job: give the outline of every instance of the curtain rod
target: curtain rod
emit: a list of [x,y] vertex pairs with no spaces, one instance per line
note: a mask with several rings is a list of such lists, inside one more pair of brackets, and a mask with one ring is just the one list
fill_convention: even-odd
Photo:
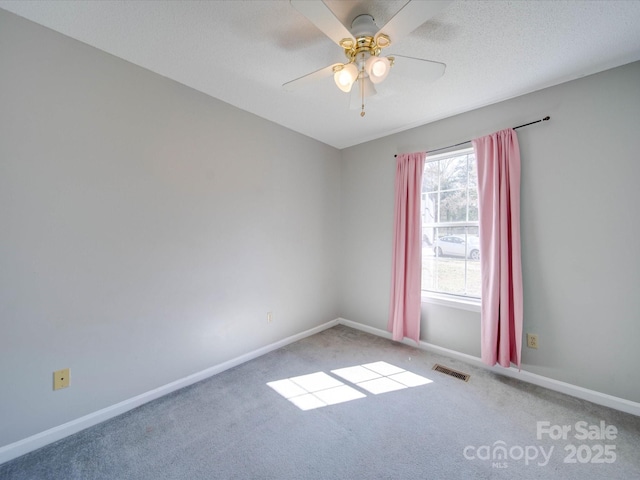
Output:
[[[448,146],[428,151],[425,153],[432,153],[463,145],[471,142],[471,140],[468,140],[463,142]],[[543,118],[535,121],[534,121],[521,125],[512,128],[514,129],[514,130],[534,124],[541,122],[550,120],[550,116],[547,116]],[[397,158],[397,154],[393,156]]]

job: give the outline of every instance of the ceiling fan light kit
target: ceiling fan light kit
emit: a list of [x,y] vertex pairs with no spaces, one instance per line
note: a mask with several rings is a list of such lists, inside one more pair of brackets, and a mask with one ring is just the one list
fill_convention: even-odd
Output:
[[393,63],[393,57],[389,58],[380,55],[382,49],[390,45],[391,41],[389,37],[382,33],[374,36],[377,29],[373,16],[367,14],[363,14],[356,17],[351,24],[351,31],[355,38],[343,38],[338,44],[344,49],[344,53],[349,61],[345,64],[334,67],[334,80],[339,89],[345,92],[350,92],[355,82],[359,80],[361,99],[361,116],[364,116],[364,98],[375,95],[376,91],[372,84],[378,84],[386,78]]
[[[445,0],[428,2],[410,1],[383,27],[379,30],[371,14],[363,14],[356,16],[352,22],[350,31],[338,20],[330,9],[320,0],[290,0],[291,4],[325,34],[342,48],[348,60],[346,63],[339,63],[284,84],[285,89],[291,90],[306,84],[311,76],[316,78],[332,72],[337,88],[346,93],[351,92],[353,85],[359,83],[361,116],[365,116],[365,98],[374,95],[376,91],[374,85],[382,83],[387,77],[396,59],[392,56],[381,56],[382,49],[391,46],[391,35],[396,39],[403,34],[407,34],[432,17],[449,2]],[[426,68],[432,70],[431,79],[435,80],[444,73],[444,64],[422,59],[398,56],[408,66],[413,66],[417,70]]]

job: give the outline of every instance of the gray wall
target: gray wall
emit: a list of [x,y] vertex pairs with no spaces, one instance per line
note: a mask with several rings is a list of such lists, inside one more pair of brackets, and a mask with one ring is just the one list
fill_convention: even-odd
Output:
[[[0,10],[0,349],[0,447],[147,391],[337,318],[337,261],[339,252],[340,152],[121,60]],[[52,371],[71,367],[71,388],[52,392]],[[273,311],[273,323],[266,323],[267,311]]]
[[[522,245],[525,306],[523,331],[539,334],[539,350],[523,349],[524,370],[633,401],[640,402],[640,349],[637,344],[640,337],[640,217],[637,211],[640,204],[638,140],[640,129],[640,62],[637,62],[343,150],[342,179],[342,256],[341,317],[386,330],[389,303],[391,232],[393,210],[394,154],[442,147],[550,115],[552,121],[518,130],[522,161]],[[436,305],[423,305],[422,338],[426,342],[479,357],[479,314]]]

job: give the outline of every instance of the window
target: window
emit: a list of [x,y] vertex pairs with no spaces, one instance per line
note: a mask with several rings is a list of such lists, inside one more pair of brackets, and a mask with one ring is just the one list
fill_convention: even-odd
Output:
[[476,160],[473,148],[427,157],[422,184],[422,202],[421,206],[423,235],[422,254],[422,291],[428,294],[438,294],[448,296],[452,299],[478,301],[481,295],[480,257],[478,229],[478,204]]

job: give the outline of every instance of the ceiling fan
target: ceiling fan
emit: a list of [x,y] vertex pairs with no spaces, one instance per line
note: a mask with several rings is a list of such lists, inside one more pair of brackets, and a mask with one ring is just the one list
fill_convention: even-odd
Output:
[[[364,104],[366,98],[376,94],[375,85],[381,83],[388,75],[392,66],[397,65],[424,81],[433,81],[442,76],[446,67],[444,63],[398,55],[381,55],[383,50],[396,43],[403,37],[434,16],[452,0],[409,0],[382,28],[378,28],[372,16],[368,14],[357,15],[353,20],[349,31],[321,0],[290,0],[291,5],[309,20],[328,37],[342,48],[347,58],[346,62],[333,64],[284,84],[283,89],[290,91],[306,86],[320,79],[333,75],[337,87],[345,93],[352,92],[352,105],[356,102],[360,103],[361,117],[365,115]],[[357,84],[358,96],[354,96],[353,86]]]

